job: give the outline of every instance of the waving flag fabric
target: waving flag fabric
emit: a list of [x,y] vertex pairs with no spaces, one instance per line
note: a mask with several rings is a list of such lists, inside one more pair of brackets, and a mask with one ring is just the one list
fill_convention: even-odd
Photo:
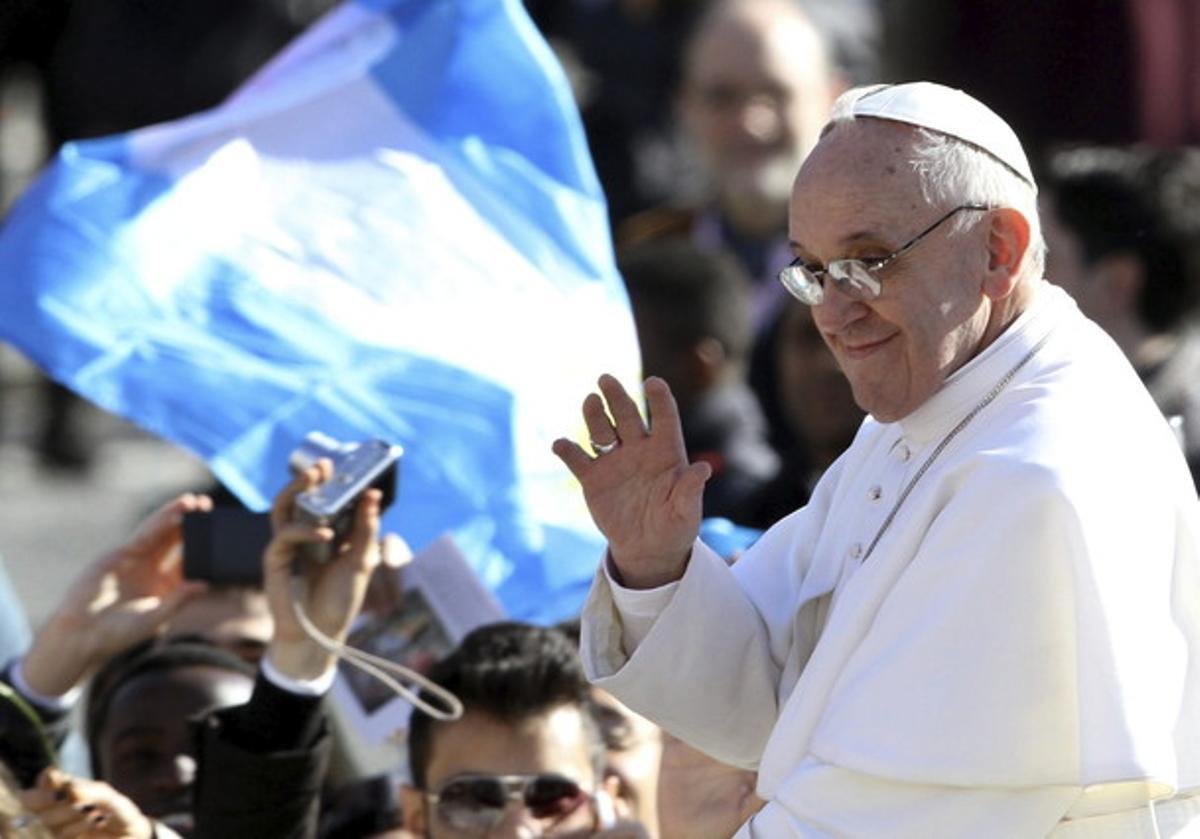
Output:
[[69,145],[12,214],[0,235],[0,336],[85,397],[198,454],[248,504],[261,510],[286,479],[286,456],[310,429],[349,441],[377,436],[405,446],[399,499],[385,522],[418,548],[451,531],[481,576],[515,617],[552,621],[577,609],[602,547],[574,482],[548,450],[552,438],[573,430],[582,435],[578,401],[606,368],[631,384],[639,374],[634,326],[611,253],[604,204],[563,74],[517,0],[360,0],[337,8],[220,107],[188,119],[109,139]]

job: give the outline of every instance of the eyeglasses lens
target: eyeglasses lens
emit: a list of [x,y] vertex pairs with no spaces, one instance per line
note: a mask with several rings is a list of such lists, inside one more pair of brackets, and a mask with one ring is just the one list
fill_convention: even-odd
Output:
[[524,799],[527,807],[534,816],[539,819],[562,818],[570,814],[582,804],[586,796],[577,784],[565,778],[552,776],[539,776],[526,787]]
[[[489,829],[500,819],[509,801],[508,791],[503,781],[496,777],[479,777],[454,781],[442,789],[437,795],[437,813],[446,825],[457,830],[467,831]],[[576,783],[564,777],[555,775],[541,775],[528,779],[524,786],[522,799],[524,805],[537,819],[560,819],[572,814],[588,797]]]
[[789,293],[804,303],[815,306],[823,301],[823,289],[819,281],[808,269],[801,265],[790,265],[780,271],[779,279]]
[[829,265],[828,274],[837,284],[840,291],[854,299],[872,299],[879,296],[881,289],[881,285],[877,277],[861,262],[856,259],[835,260]]
[[448,826],[461,830],[477,829],[490,827],[507,805],[507,794],[503,784],[498,778],[476,778],[456,781],[446,786],[438,795],[437,810],[440,817]]

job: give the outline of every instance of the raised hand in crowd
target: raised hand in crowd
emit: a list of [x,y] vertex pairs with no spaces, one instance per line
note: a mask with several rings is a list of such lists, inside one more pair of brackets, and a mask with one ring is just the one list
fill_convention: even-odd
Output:
[[94,668],[114,654],[156,634],[178,608],[207,587],[201,582],[183,580],[181,555],[183,514],[211,509],[212,501],[205,495],[183,494],[161,507],[142,522],[127,543],[95,561],[73,583],[46,625],[40,630],[22,665],[27,684],[43,696],[61,696],[77,686]]
[[36,786],[20,793],[22,803],[56,839],[113,839],[153,839],[167,835],[160,831],[156,834],[154,825],[133,802],[106,783],[74,777],[54,768],[46,768],[39,777]]
[[336,642],[343,642],[355,616],[361,607],[373,572],[380,561],[379,537],[381,493],[375,489],[366,491],[358,503],[350,536],[328,563],[300,559],[299,548],[308,543],[329,543],[335,536],[330,527],[315,527],[291,520],[295,496],[329,479],[332,473],[332,462],[323,459],[296,477],[276,498],[271,513],[274,536],[264,555],[264,587],[275,623],[275,633],[266,653],[269,660],[283,675],[297,679],[314,679],[333,670],[334,656],[309,637],[302,626],[294,605],[297,601],[315,628]]
[[609,543],[609,554],[623,584],[633,588],[650,588],[678,579],[683,573],[701,522],[703,488],[712,468],[703,461],[688,465],[676,403],[665,380],[649,377],[644,386],[650,420],[647,427],[634,400],[614,377],[605,374],[599,381],[601,395],[590,393],[583,403],[583,416],[597,456],[589,456],[581,446],[567,439],[556,440],[552,448],[581,483],[591,515]]

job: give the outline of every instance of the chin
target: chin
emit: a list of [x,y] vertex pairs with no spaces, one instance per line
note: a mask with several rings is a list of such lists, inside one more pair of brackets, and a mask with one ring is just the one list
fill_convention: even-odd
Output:
[[915,409],[893,399],[887,398],[877,393],[862,393],[852,385],[855,401],[860,408],[880,423],[891,423],[902,419]]

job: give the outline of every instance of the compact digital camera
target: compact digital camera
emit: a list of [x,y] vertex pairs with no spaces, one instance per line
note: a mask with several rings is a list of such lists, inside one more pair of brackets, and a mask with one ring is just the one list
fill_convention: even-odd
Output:
[[382,490],[381,511],[389,507],[396,497],[399,461],[404,449],[377,439],[356,443],[340,442],[320,432],[310,432],[289,458],[289,467],[294,474],[298,474],[325,457],[333,462],[332,476],[323,483],[297,495],[293,508],[293,519],[313,526],[331,527],[335,537],[329,542],[304,544],[300,551],[301,559],[326,563],[335,556],[352,529],[357,500],[367,489],[376,488]]

